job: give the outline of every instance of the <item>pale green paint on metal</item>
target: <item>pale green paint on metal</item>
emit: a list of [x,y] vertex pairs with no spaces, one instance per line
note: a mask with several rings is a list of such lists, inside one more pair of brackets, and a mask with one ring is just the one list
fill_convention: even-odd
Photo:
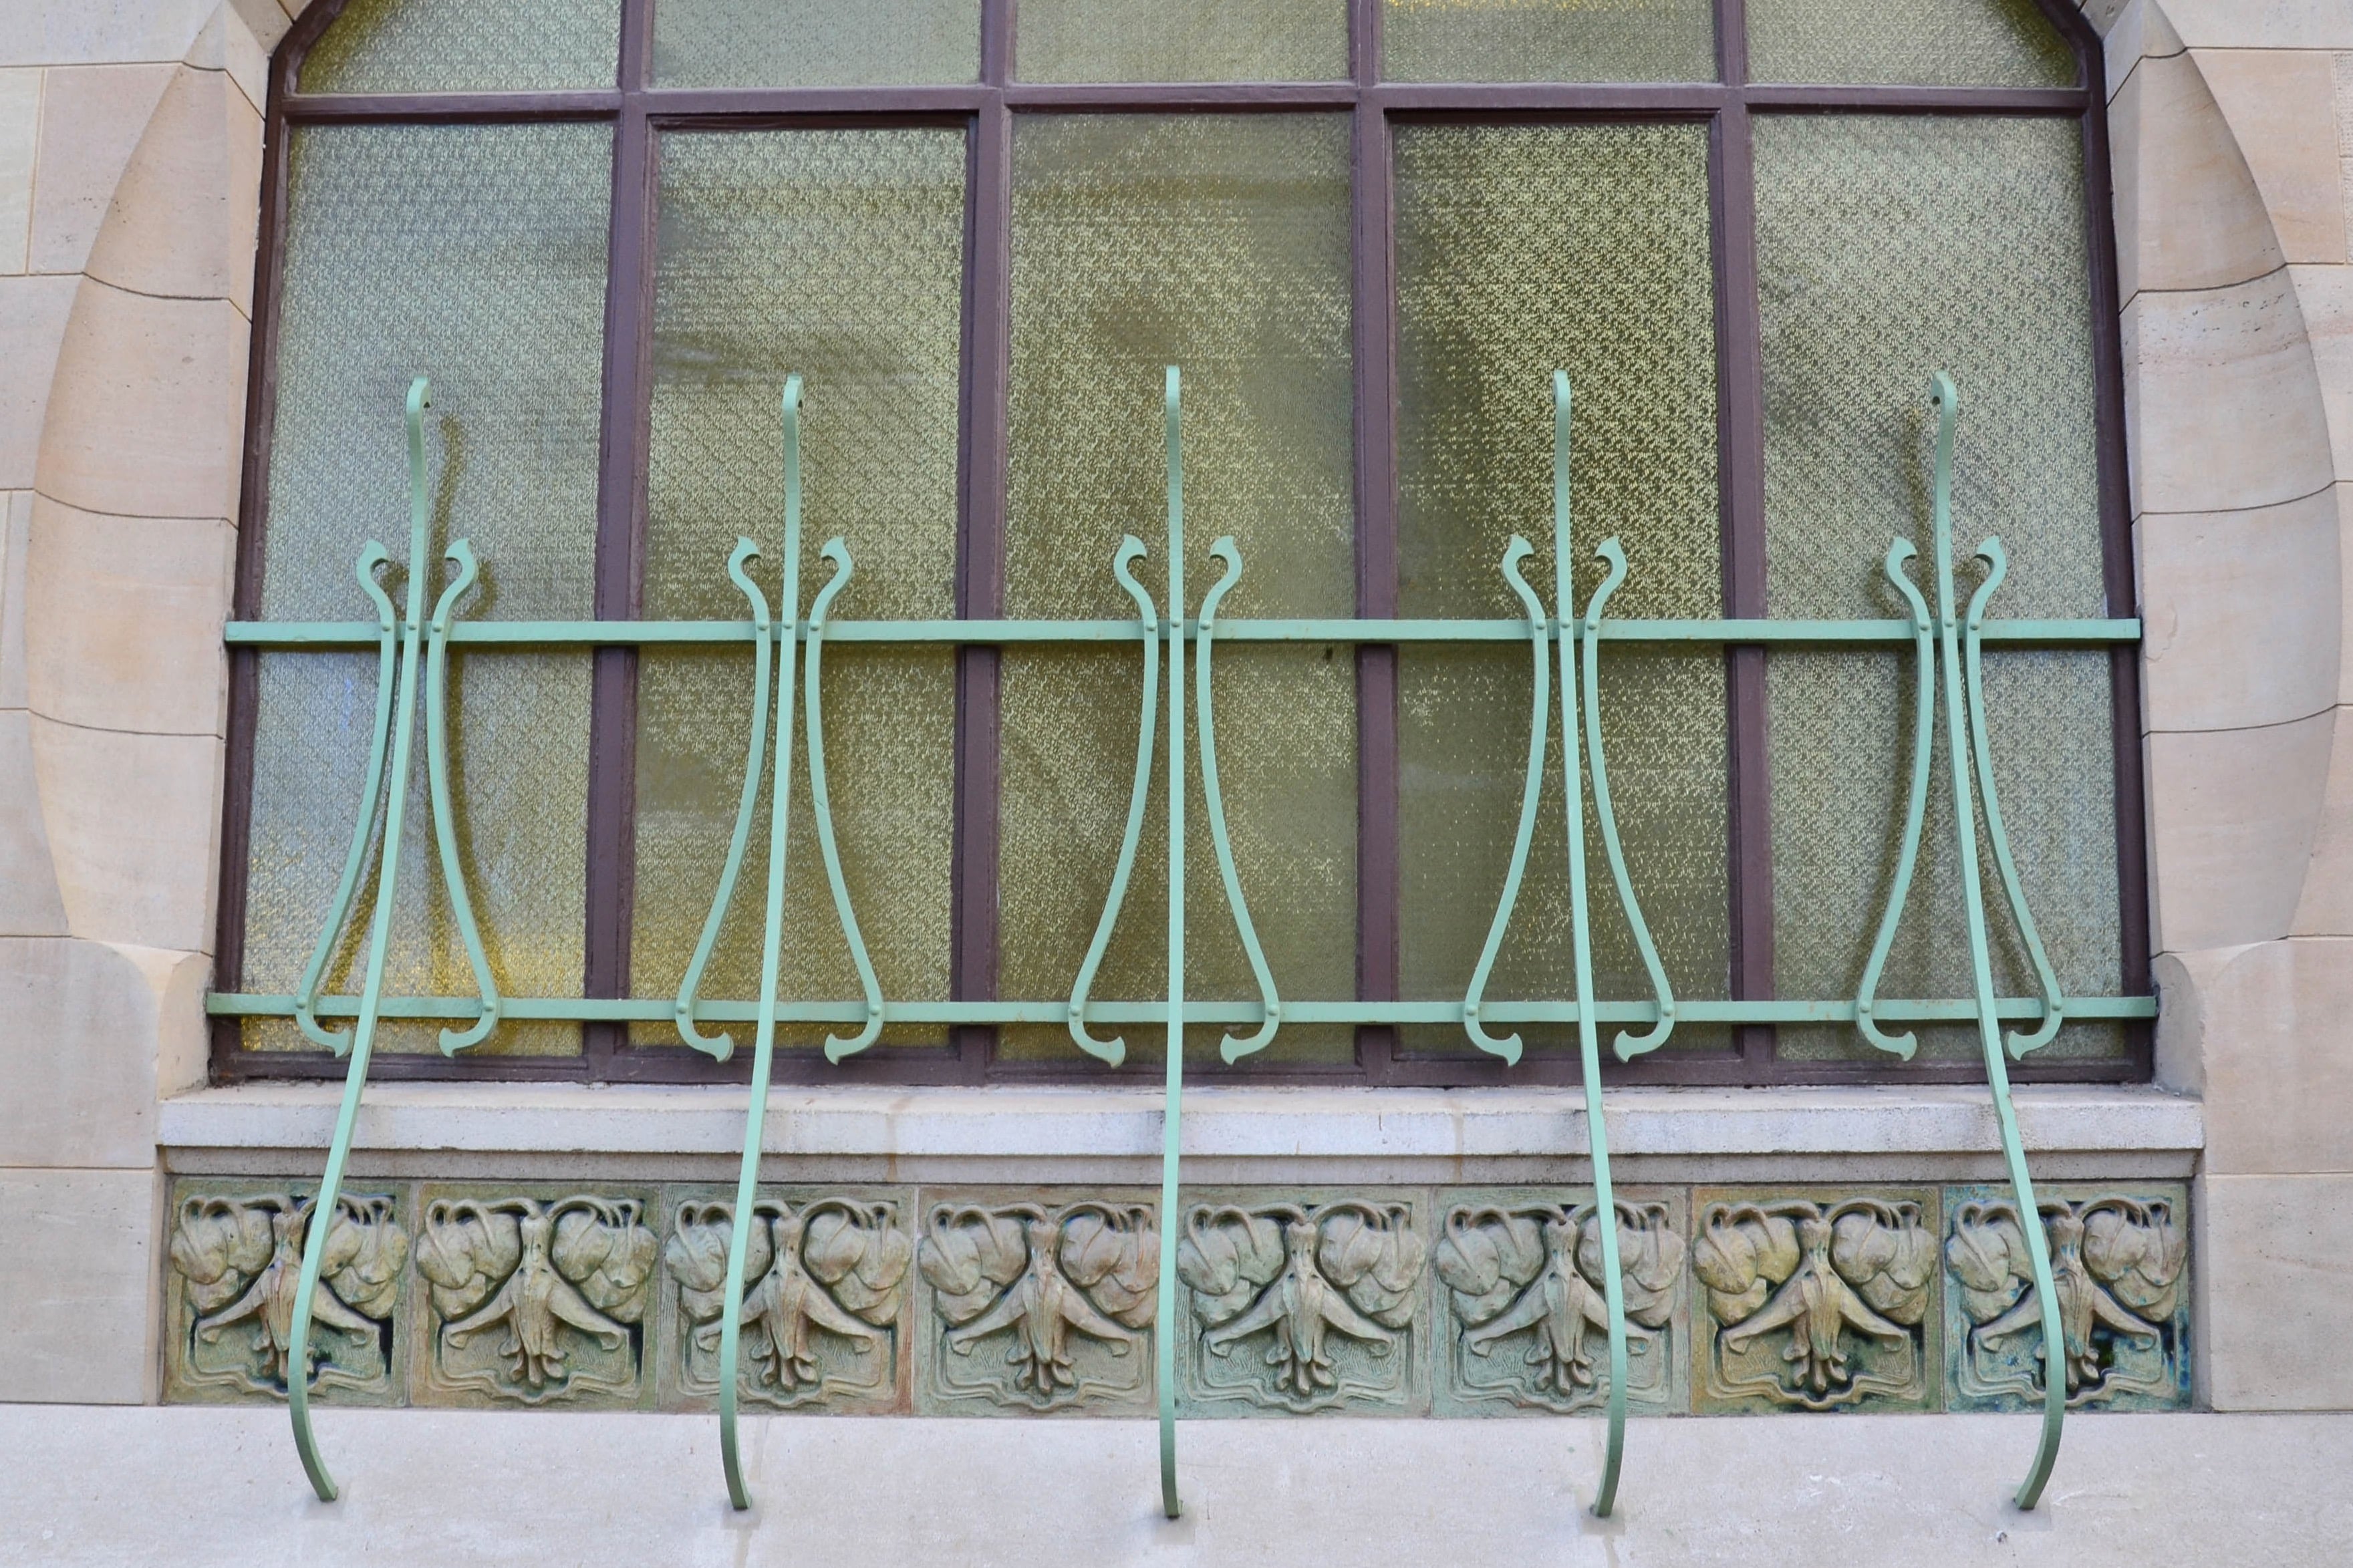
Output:
[[1281,1005],[1276,987],[1242,892],[1228,828],[1219,775],[1211,690],[1211,656],[1216,607],[1242,574],[1242,560],[1230,536],[1221,536],[1212,545],[1210,554],[1226,564],[1226,572],[1206,595],[1201,607],[1197,651],[1196,693],[1205,808],[1225,894],[1261,995],[1263,1016],[1257,1030],[1248,1037],[1225,1036],[1220,1047],[1221,1057],[1229,1065],[1266,1047],[1281,1024]]
[[1911,776],[1898,860],[1888,897],[1862,974],[1855,1004],[1855,1021],[1858,1030],[1872,1046],[1909,1061],[1916,1049],[1916,1034],[1888,1035],[1879,1026],[1880,1008],[1874,995],[1892,947],[1915,874],[1923,829],[1931,770],[1935,707],[1935,661],[1932,621],[1926,603],[1902,567],[1918,554],[1912,542],[1899,539],[1892,542],[1883,565],[1886,577],[1906,601],[1913,614],[1915,666],[1915,712]]
[[750,733],[738,810],[715,896],[672,1009],[673,1022],[685,1042],[723,1062],[731,1058],[735,1042],[725,1031],[705,1036],[696,1026],[697,995],[703,974],[712,954],[739,877],[756,803],[766,733],[773,641],[769,636],[770,612],[765,595],[744,570],[747,562],[759,558],[754,542],[740,536],[727,563],[728,574],[749,602],[756,632]]
[[500,1022],[501,997],[477,925],[455,834],[455,819],[448,778],[447,699],[448,635],[457,602],[476,583],[480,571],[469,542],[460,538],[449,547],[445,558],[459,569],[438,599],[428,630],[425,700],[428,790],[439,862],[456,924],[476,981],[481,1012],[468,1029],[444,1028],[438,1037],[440,1048],[447,1057],[481,1043]]
[[[1694,1025],[1846,1025],[1857,1019],[1852,999],[1683,999],[1678,1000],[1678,1019]],[[1465,1020],[1463,1005],[1451,1001],[1293,1000],[1283,1002],[1283,1020],[1298,1025],[1458,1026]],[[984,1001],[893,1001],[890,1019],[905,1025],[1061,1025],[1068,1020],[1067,1000],[1007,999]],[[501,1016],[512,1021],[611,1022],[661,1021],[673,1016],[674,1003],[656,998],[504,997]],[[1571,1000],[1482,1001],[1479,1017],[1494,1024],[1575,1024],[1582,1013]],[[1974,1000],[1948,999],[1877,1000],[1873,1016],[1890,1022],[1971,1022],[1978,1016]],[[383,1017],[471,1019],[480,1005],[473,996],[389,996],[378,1007]],[[2067,1017],[2086,1021],[2147,1020],[2158,1016],[2154,996],[2076,997],[2066,1001]],[[298,1001],[294,994],[210,994],[206,1012],[215,1016],[292,1016]],[[861,1000],[779,1002],[777,1018],[791,1023],[862,1024],[868,1013]],[[1264,1009],[1258,1002],[1190,1000],[1184,1005],[1187,1024],[1229,1026],[1257,1023]],[[1113,1025],[1156,1023],[1166,1016],[1165,1000],[1090,1001],[1088,1018]],[[1599,1024],[1655,1024],[1657,1006],[1650,1001],[1597,1001],[1590,1011]],[[742,999],[702,999],[696,1002],[696,1016],[708,1021],[751,1022],[757,1016],[757,1003]],[[2041,997],[2008,997],[1995,1005],[2000,1019],[2041,1020],[2047,1005]],[[320,997],[316,1011],[321,1017],[354,1017],[357,997]]]
[[1087,1029],[1088,993],[1113,935],[1129,884],[1140,840],[1150,784],[1158,696],[1159,620],[1150,596],[1131,572],[1133,563],[1149,552],[1134,535],[1125,535],[1113,563],[1113,577],[1138,605],[1143,658],[1142,700],[1135,764],[1124,837],[1102,916],[1074,982],[1066,1018],[1072,1039],[1083,1050],[1115,1068],[1124,1060],[1124,1037],[1098,1040]]
[[[298,1454],[321,1500],[334,1501],[338,1489],[316,1447],[310,1416],[310,1340],[326,1242],[332,1230],[379,1020],[393,921],[419,687],[422,679],[429,506],[425,470],[423,413],[429,405],[428,381],[420,375],[411,383],[405,411],[411,499],[410,548],[396,701],[389,718],[388,784],[375,898],[355,1026],[349,1038],[349,1065],[324,1172],[311,1208],[288,1341],[290,1414]],[[374,571],[388,558],[382,545],[371,540],[359,557],[360,581],[383,611],[389,602],[375,584]],[[319,951],[332,951],[357,884],[350,866]],[[436,610],[439,621],[470,583],[471,553],[461,540],[450,550],[462,573]],[[371,759],[381,759],[386,748],[385,705],[379,687],[379,727],[371,745]],[[374,806],[372,787],[354,841],[364,847]],[[472,1005],[487,1016],[497,1008],[496,994],[487,989]],[[312,974],[306,976],[304,1004],[309,1004],[321,965],[314,956]],[[454,844],[445,839],[445,872],[454,864]],[[452,893],[462,899],[462,881],[451,878]],[[436,811],[446,804],[437,791]]]
[[[2015,1496],[2019,1509],[2035,1508],[2055,1462],[2064,1415],[2067,1387],[2061,1363],[2066,1342],[2048,1246],[2015,1115],[1997,1017],[1983,894],[1979,879],[1969,748],[1952,569],[1951,479],[1957,395],[1952,377],[1940,370],[1932,378],[1931,398],[1938,417],[1932,513],[1936,597],[1936,613],[1943,668],[1943,692],[1958,853],[1982,1049],[2020,1221],[2029,1249],[2042,1322],[2045,1411],[2038,1449],[2030,1472]],[[1997,821],[1989,817],[1989,827],[2000,837]]]
[[371,743],[364,789],[349,853],[325,921],[301,980],[292,1014],[302,1035],[340,1056],[350,1047],[350,1032],[325,1030],[314,1021],[324,973],[351,909],[364,869],[382,795],[396,679],[397,612],[375,577],[376,570],[389,562],[388,552],[379,541],[369,540],[358,558],[356,574],[360,586],[378,606],[380,652]]
[[[1800,646],[1906,643],[1914,629],[1904,620],[1624,619],[1604,625],[1599,638],[1608,643]],[[518,647],[737,644],[755,640],[765,635],[749,621],[705,620],[480,621],[454,627],[452,640],[459,644]],[[1237,618],[1221,622],[1217,634],[1228,642],[1405,643],[1471,644],[1520,642],[1526,635],[1525,624],[1516,619]],[[837,622],[827,634],[836,643],[937,644],[980,646],[1127,642],[1135,633],[1128,620],[874,620]],[[2034,646],[2103,646],[2140,641],[2143,628],[2138,619],[1992,620],[1983,629],[1988,643]],[[377,636],[367,622],[230,622],[225,631],[229,646],[272,647],[365,647]],[[1198,623],[1186,623],[1185,637],[1198,637]]]
[[1572,601],[1570,475],[1571,387],[1565,371],[1554,372],[1555,429],[1554,476],[1556,607],[1561,618],[1557,629],[1559,722],[1562,735],[1567,868],[1581,1073],[1599,1235],[1609,1358],[1605,1457],[1593,1506],[1595,1515],[1605,1518],[1612,1512],[1622,1462],[1629,1370],[1628,1339],[1616,1210],[1604,1114],[1598,1029],[1593,1015],[1594,987],[1584,843],[1577,657],[1567,616]]
[[834,599],[849,583],[853,570],[850,557],[840,538],[835,536],[823,545],[819,554],[835,567],[835,575],[816,596],[810,611],[804,695],[808,735],[808,762],[815,827],[838,918],[861,983],[868,1008],[863,1026],[855,1036],[829,1035],[824,1048],[828,1062],[836,1064],[872,1045],[883,1026],[886,1011],[881,987],[851,905],[833,826],[826,770],[821,699],[820,661],[828,613]]
[[1992,766],[1982,679],[1981,635],[1985,605],[2008,574],[2007,556],[1997,536],[1982,542],[1976,556],[1986,563],[1989,571],[1969,602],[1964,631],[1964,662],[1972,748],[1978,776],[1990,845],[2012,914],[2038,978],[2045,1003],[2044,1020],[2031,1034],[2010,1033],[2007,1045],[2012,1056],[2020,1058],[2052,1039],[2063,1021],[2064,1004],[2055,972],[2046,953],[2020,881],[2002,818]]
[[1654,1026],[1640,1037],[1621,1029],[1613,1041],[1613,1051],[1621,1062],[1662,1046],[1674,1027],[1676,1005],[1672,991],[1631,883],[1610,797],[1605,758],[1599,705],[1597,641],[1606,603],[1628,574],[1627,559],[1615,536],[1603,540],[1596,553],[1608,563],[1608,573],[1590,601],[1582,623],[1584,696],[1588,749],[1597,821],[1620,904],[1652,987],[1660,1014]]
[[1181,1512],[1176,1466],[1176,1335],[1181,1331],[1176,1300],[1184,1039],[1185,868],[1184,754],[1184,574],[1181,447],[1181,384],[1178,366],[1166,367],[1165,399],[1167,488],[1167,677],[1168,680],[1167,942],[1168,967],[1162,1182],[1159,1202],[1159,1256],[1155,1339],[1161,1490],[1165,1516],[1175,1520]]
[[[743,1156],[732,1217],[717,1368],[723,1467],[731,1503],[739,1511],[752,1504],[743,1479],[738,1440],[739,1352],[744,1278],[775,1047],[787,853],[797,638],[782,640],[776,689],[770,833],[760,991]],[[800,377],[788,376],[782,396],[785,512],[780,611],[787,624],[797,619],[802,496],[799,455]]]
[[1514,534],[1501,563],[1501,570],[1528,612],[1527,633],[1533,656],[1530,738],[1520,813],[1511,857],[1498,906],[1461,1008],[1461,1017],[1468,1036],[1480,1047],[1515,1066],[1524,1049],[1520,1034],[1499,1037],[1489,1033],[1482,1023],[1482,996],[1516,903],[1538,817],[1549,701],[1549,626],[1539,600],[1520,572],[1520,563],[1535,552],[1525,537]]

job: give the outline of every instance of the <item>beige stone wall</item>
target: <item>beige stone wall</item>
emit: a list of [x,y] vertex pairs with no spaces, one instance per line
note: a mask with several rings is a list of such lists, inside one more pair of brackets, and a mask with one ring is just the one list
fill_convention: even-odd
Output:
[[[0,6],[0,1400],[153,1399],[163,1103],[201,1082],[222,759],[223,658],[248,351],[264,62],[302,0],[20,0]],[[2164,1081],[2204,1100],[2207,1145],[2198,1194],[2203,1394],[2223,1408],[2353,1407],[2353,1372],[2315,1349],[2353,1323],[2353,730],[2346,523],[2353,510],[2353,257],[2347,236],[2353,147],[2353,8],[2341,0],[2085,0],[2108,39],[2135,518],[2147,635],[2145,722]]]

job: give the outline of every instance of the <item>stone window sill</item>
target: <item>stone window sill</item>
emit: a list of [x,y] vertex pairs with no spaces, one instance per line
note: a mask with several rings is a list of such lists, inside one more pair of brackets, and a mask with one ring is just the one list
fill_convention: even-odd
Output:
[[[1184,1140],[1187,1183],[1340,1181],[1440,1182],[1581,1180],[1586,1138],[1580,1091],[1554,1088],[1448,1090],[1199,1087],[1186,1090]],[[1161,1134],[1160,1094],[1141,1088],[840,1088],[775,1091],[765,1127],[766,1175],[773,1179],[1156,1182]],[[1614,1165],[1625,1181],[1979,1180],[2001,1175],[1996,1119],[1982,1088],[1941,1086],[1611,1089],[1607,1112]],[[655,1168],[682,1176],[733,1171],[748,1100],[742,1087],[404,1083],[372,1087],[357,1121],[353,1169],[394,1174],[566,1173]],[[2015,1091],[2021,1129],[2035,1173],[2055,1180],[2192,1175],[2203,1141],[2202,1106],[2194,1099],[2142,1086],[2031,1085]],[[339,1085],[248,1084],[189,1091],[160,1105],[158,1141],[174,1171],[314,1170],[332,1131]]]

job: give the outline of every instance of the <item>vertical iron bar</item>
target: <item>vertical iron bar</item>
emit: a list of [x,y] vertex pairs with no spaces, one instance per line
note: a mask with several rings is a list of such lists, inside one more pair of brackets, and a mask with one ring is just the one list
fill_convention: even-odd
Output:
[[1166,1516],[1175,1520],[1181,1511],[1176,1472],[1176,1337],[1180,1331],[1176,1299],[1184,1032],[1185,959],[1185,772],[1184,639],[1185,612],[1181,453],[1180,371],[1172,364],[1166,371],[1167,523],[1166,664],[1168,683],[1167,770],[1167,1021],[1155,1347],[1162,1500]]

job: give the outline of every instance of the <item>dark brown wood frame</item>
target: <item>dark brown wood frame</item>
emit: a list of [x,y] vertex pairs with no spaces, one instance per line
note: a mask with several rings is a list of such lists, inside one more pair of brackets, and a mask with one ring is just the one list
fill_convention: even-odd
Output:
[[[981,619],[1001,612],[1007,438],[1012,121],[1019,110],[1345,110],[1353,121],[1357,614],[1380,618],[1397,611],[1394,329],[1390,237],[1390,123],[1409,119],[1703,122],[1708,127],[1719,393],[1719,481],[1725,614],[1764,616],[1764,429],[1751,123],[1755,111],[1962,112],[2072,116],[2081,121],[2090,246],[2103,562],[2110,616],[2135,614],[2116,263],[2101,40],[2066,0],[2036,0],[2079,60],[2078,86],[2050,89],[1758,85],[1749,82],[1744,0],[1715,0],[1719,81],[1684,84],[1393,84],[1378,79],[1383,0],[1348,0],[1350,79],[1311,83],[1041,85],[1014,79],[1014,0],[982,0],[979,81],[940,88],[674,89],[650,86],[654,0],[622,0],[617,88],[582,91],[349,96],[299,92],[301,61],[345,0],[319,0],[281,42],[270,72],[234,615],[258,614],[266,528],[290,128],[339,121],[477,122],[564,118],[607,121],[616,127],[595,599],[597,619],[638,615],[646,489],[656,133],[669,127],[937,122],[966,126],[969,151],[957,614]],[[618,645],[594,650],[585,990],[590,998],[628,995],[637,651]],[[997,649],[971,644],[957,654],[952,992],[960,1000],[996,994]],[[1746,1000],[1773,995],[1772,900],[1764,647],[1727,647],[1732,995]],[[1366,644],[1356,655],[1359,704],[1359,997],[1395,1000],[1398,987],[1398,648]],[[727,1082],[748,1071],[679,1047],[631,1047],[625,1025],[589,1023],[576,1058],[377,1057],[377,1077]],[[1666,1053],[1606,1070],[1611,1081],[1729,1084],[1983,1081],[1975,1062],[1778,1061],[1771,1026],[1748,1026],[1726,1053]],[[2112,652],[2120,939],[2126,990],[2147,994],[2150,963],[2137,649]],[[1350,1066],[1215,1068],[1236,1080],[1447,1086],[1578,1081],[1573,1053],[1535,1052],[1516,1069],[1491,1058],[1408,1058],[1388,1026],[1365,1026]],[[779,1081],[1101,1081],[1100,1066],[996,1062],[993,1028],[957,1027],[943,1048],[877,1049],[836,1068],[787,1052],[776,1061]],[[219,990],[237,989],[243,940],[259,656],[233,648],[217,940]],[[214,1079],[340,1077],[343,1064],[322,1053],[245,1053],[236,1018],[214,1020]],[[2017,1080],[2132,1081],[2151,1076],[2153,1028],[2136,1023],[2123,1059],[2014,1065]]]

